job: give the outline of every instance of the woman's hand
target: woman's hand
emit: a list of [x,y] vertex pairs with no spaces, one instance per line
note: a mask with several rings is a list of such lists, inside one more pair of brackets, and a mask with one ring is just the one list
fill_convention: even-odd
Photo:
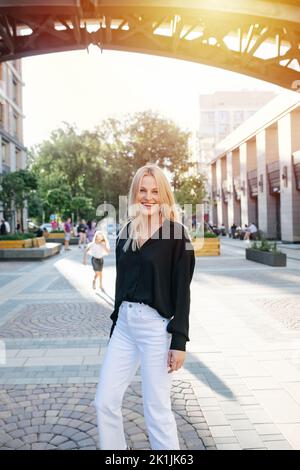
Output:
[[174,350],[170,350],[168,354],[168,365],[167,363],[168,369],[169,367],[168,373],[178,370],[181,368],[184,362],[185,358],[185,351]]

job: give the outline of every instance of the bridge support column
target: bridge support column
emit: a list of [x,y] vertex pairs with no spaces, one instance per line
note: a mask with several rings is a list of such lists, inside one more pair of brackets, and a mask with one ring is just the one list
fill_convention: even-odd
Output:
[[267,164],[273,163],[278,160],[278,152],[277,148],[278,144],[277,133],[277,127],[264,129],[256,135],[257,159],[257,171],[258,179],[262,178],[263,187],[258,187],[258,221],[259,229],[262,230],[266,238],[276,239],[280,235],[277,230],[278,219],[279,215],[276,210],[277,200],[279,197],[279,191],[277,196],[271,194],[271,191],[267,169]]
[[300,191],[296,189],[296,184],[292,158],[292,153],[300,148],[300,137],[299,133],[300,119],[300,115],[298,111],[287,114],[278,120],[278,133],[279,155],[280,166],[281,190],[281,203],[282,241],[291,242],[300,242]]
[[227,179],[229,193],[228,195],[227,210],[228,228],[229,230],[234,221],[234,188],[233,181],[232,152],[228,152],[226,156],[226,163],[227,175],[226,179]]
[[245,184],[245,189],[241,194],[241,200],[240,198],[241,206],[241,227],[244,228],[245,224],[248,224],[248,194],[250,190],[249,187],[247,177],[247,144],[246,142],[241,144],[240,149],[240,179],[243,184]]

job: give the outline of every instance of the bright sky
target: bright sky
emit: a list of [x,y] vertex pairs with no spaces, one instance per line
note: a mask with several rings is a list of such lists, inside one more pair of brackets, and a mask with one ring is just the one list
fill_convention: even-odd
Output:
[[74,123],[81,129],[91,129],[109,116],[120,117],[126,113],[151,109],[157,111],[162,115],[174,119],[183,129],[193,129],[197,123],[198,97],[200,93],[211,93],[218,90],[264,89],[278,91],[279,87],[246,76],[199,64],[171,59],[140,54],[104,50],[102,54],[98,48],[91,46],[88,51],[77,51],[43,55],[23,59],[23,79],[26,85],[23,89],[24,127],[24,143],[28,147],[48,138],[52,130],[61,125],[63,121]]

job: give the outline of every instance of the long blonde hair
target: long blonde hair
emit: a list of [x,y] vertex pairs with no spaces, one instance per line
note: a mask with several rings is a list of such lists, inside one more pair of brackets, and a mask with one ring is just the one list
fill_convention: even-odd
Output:
[[140,248],[140,242],[138,236],[143,225],[144,217],[141,211],[140,205],[136,203],[138,193],[140,189],[143,176],[153,176],[156,181],[157,185],[160,203],[160,210],[163,220],[166,220],[180,222],[180,217],[177,209],[174,195],[169,182],[161,168],[154,164],[149,163],[137,170],[133,178],[129,192],[128,200],[129,198],[128,219],[120,230],[120,239],[122,232],[130,222],[128,239],[124,245],[123,250],[126,251],[132,242],[132,250],[134,251],[138,248]]

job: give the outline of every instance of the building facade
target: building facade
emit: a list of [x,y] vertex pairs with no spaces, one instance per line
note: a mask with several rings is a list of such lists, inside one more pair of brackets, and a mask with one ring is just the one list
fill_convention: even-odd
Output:
[[246,224],[254,222],[263,233],[266,238],[279,240],[292,243],[300,242],[300,95],[295,92],[284,92],[272,100],[226,138],[218,144],[214,158],[210,163],[211,200],[210,209],[210,221],[216,225],[224,224],[228,230],[233,223],[242,227]]
[[239,91],[218,91],[212,94],[203,94],[199,96],[199,129],[198,133],[199,159],[200,164],[206,164],[211,161],[214,155],[216,145],[255,113],[275,96],[274,92],[254,90],[256,91],[246,90]]
[[[17,60],[9,62],[0,63],[0,174],[3,174],[26,168],[26,162],[27,158],[26,149],[23,143],[23,123],[24,115],[22,109],[22,89],[24,85],[22,79],[21,60]],[[20,216],[13,206],[8,214],[3,214],[3,208],[0,200],[0,217],[8,219],[13,229],[17,220]],[[26,221],[27,217],[27,209],[23,215],[23,220]]]

